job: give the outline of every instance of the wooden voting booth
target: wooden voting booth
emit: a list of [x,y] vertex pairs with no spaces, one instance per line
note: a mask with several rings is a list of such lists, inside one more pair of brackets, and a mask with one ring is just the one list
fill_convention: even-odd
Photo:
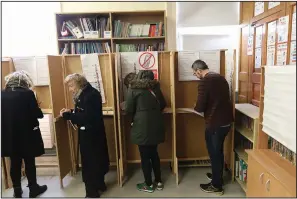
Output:
[[[204,136],[205,124],[204,118],[188,110],[193,109],[197,99],[198,81],[179,81],[178,76],[178,52],[158,52],[159,79],[162,91],[166,100],[167,106],[164,111],[164,115],[166,128],[166,141],[160,145],[158,149],[161,162],[170,162],[172,167],[172,173],[176,175],[176,184],[179,184],[179,162],[190,161],[196,161],[195,166],[210,166],[210,164]],[[140,158],[137,146],[130,142],[130,136],[131,122],[127,116],[120,112],[120,105],[124,100],[123,81],[121,71],[121,55],[119,52],[116,56],[116,83],[118,115],[119,147],[120,186],[123,185],[127,176],[127,163],[140,163]],[[228,77],[231,90],[230,95],[234,103],[234,85],[235,80],[234,76],[235,66],[235,51],[231,51],[219,50],[219,58],[220,72],[222,76],[230,75]],[[225,161],[229,169],[232,166],[231,161],[233,130],[232,129],[226,139],[225,146]],[[191,65],[187,66],[192,70]]]
[[[66,56],[48,56],[49,64],[49,69],[51,84],[51,90],[53,102],[53,109],[55,120],[58,159],[59,159],[60,170],[61,186],[62,184],[62,180],[69,172],[75,174],[79,165],[78,133],[72,127],[72,125],[63,120],[59,115],[60,110],[63,108],[74,108],[72,97],[68,90],[64,84],[64,80],[67,75],[74,73],[82,74],[82,67],[80,57],[79,55],[70,55]],[[100,67],[102,75],[103,85],[106,99],[106,103],[103,104],[103,111],[105,127],[108,144],[109,154],[111,165],[114,166],[118,169],[117,141],[116,126],[116,113],[114,97],[114,80],[113,82],[114,69],[113,54],[99,54],[99,59]]]

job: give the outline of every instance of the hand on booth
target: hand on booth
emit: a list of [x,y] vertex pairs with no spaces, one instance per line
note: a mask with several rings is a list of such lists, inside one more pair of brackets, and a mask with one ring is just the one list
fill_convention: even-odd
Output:
[[68,112],[72,112],[70,111],[72,110],[63,108],[60,112],[60,116],[63,117],[63,113]]

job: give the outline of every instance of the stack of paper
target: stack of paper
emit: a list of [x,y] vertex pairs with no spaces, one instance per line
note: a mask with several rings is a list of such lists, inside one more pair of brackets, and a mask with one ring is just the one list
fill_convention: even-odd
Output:
[[44,118],[40,119],[38,119],[39,123],[39,126],[41,133],[44,144],[44,148],[53,148],[54,141],[53,138],[54,138],[53,133],[54,133],[53,129],[53,125],[52,114],[44,114]]

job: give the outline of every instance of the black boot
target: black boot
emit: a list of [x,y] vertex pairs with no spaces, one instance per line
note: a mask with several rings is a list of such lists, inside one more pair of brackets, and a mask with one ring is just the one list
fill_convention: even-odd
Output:
[[93,186],[91,185],[85,185],[86,193],[86,198],[100,198],[100,194],[98,190],[95,190],[97,189]]
[[21,187],[14,187],[14,198],[22,198],[22,194],[23,192]]
[[107,189],[107,187],[105,183],[101,184],[99,187],[99,191],[101,192],[105,192]]
[[41,185],[36,184],[36,185],[29,186],[30,191],[29,196],[31,198],[35,198],[46,191],[47,190],[47,186],[45,185],[39,186]]

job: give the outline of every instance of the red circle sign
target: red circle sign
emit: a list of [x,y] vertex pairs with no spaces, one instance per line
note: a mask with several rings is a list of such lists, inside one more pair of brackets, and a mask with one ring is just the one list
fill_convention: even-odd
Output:
[[149,52],[145,52],[139,56],[139,65],[143,68],[147,70],[148,69],[152,68],[155,64],[155,58],[153,54]]

